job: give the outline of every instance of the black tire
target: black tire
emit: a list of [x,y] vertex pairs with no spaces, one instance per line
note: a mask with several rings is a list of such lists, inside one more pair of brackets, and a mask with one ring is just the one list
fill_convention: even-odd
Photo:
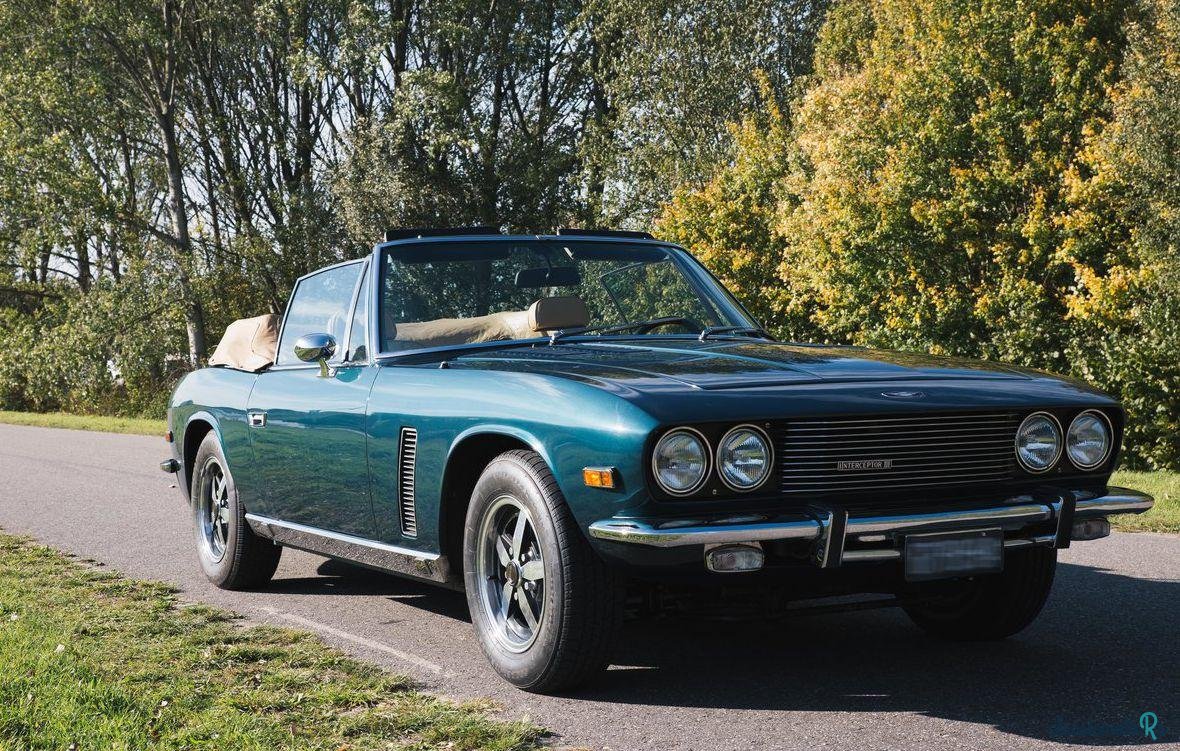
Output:
[[930,598],[903,607],[911,619],[926,632],[941,638],[960,641],[1001,640],[1024,629],[1038,616],[1049,595],[1055,574],[1057,551],[1051,548],[1034,548],[1008,552],[1002,573],[965,580],[931,583],[921,588],[921,594]]
[[[501,454],[486,467],[476,485],[468,509],[464,534],[464,569],[467,597],[477,640],[494,669],[511,684],[531,692],[550,693],[572,688],[598,675],[608,665],[622,621],[622,591],[612,571],[597,556],[577,526],[554,479],[543,459],[534,452],[518,450]],[[514,531],[522,510],[527,511],[528,526],[518,544],[498,533],[502,516]],[[497,605],[513,580],[515,584],[502,620]],[[524,596],[536,625],[531,629],[518,598]],[[524,572],[543,570],[543,579],[529,581]],[[518,567],[514,578],[507,572],[520,560],[534,567]],[[504,544],[504,551],[487,541],[494,539]],[[503,564],[498,552],[508,555],[509,564]],[[480,556],[487,556],[481,569]]]
[[[235,485],[216,434],[210,430],[199,446],[194,463],[190,501],[200,564],[207,578],[218,587],[231,590],[253,589],[264,585],[274,576],[283,548],[254,534],[245,519],[245,509],[239,500]],[[219,502],[224,508],[224,525],[219,533],[212,533],[213,521],[210,517],[211,508]]]

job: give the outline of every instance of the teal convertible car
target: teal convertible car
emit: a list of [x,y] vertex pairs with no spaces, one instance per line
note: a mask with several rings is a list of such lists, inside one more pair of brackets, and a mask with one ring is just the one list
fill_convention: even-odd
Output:
[[607,666],[625,607],[750,601],[781,606],[831,595],[872,592],[876,602],[901,606],[922,629],[949,639],[995,639],[1018,632],[1036,617],[1051,589],[1058,549],[1109,534],[1108,515],[1147,511],[1151,497],[1106,485],[1118,455],[1125,415],[1116,402],[1079,382],[1004,365],[869,350],[774,341],[723,286],[684,249],[640,233],[577,231],[519,237],[473,228],[393,232],[366,257],[321,269],[298,280],[282,321],[265,317],[234,323],[208,367],[189,374],[176,388],[168,413],[171,456],[161,464],[188,494],[201,566],[213,582],[228,589],[261,587],[271,578],[287,546],[465,590],[477,639],[497,673],[520,688],[551,692],[585,680]]

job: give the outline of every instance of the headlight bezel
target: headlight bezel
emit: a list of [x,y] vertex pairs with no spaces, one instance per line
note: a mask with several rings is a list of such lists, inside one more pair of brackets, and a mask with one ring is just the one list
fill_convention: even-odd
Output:
[[[1015,434],[1013,449],[1018,466],[1027,473],[1037,475],[1047,473],[1059,464],[1065,448],[1065,434],[1060,421],[1055,415],[1046,411],[1037,411],[1026,416],[1019,424]],[[1033,467],[1026,464],[1021,453],[1021,445],[1020,438],[1026,424],[1038,417],[1047,418],[1056,429],[1057,439],[1056,450],[1051,460],[1042,468]]]
[[[745,493],[756,491],[766,485],[773,474],[775,457],[773,443],[768,433],[758,426],[750,423],[741,423],[730,428],[721,436],[714,451],[714,464],[716,475],[722,484],[727,488],[736,492]],[[748,431],[759,437],[766,451],[766,469],[760,480],[752,485],[744,487],[731,482],[723,470],[724,461],[721,454],[724,447],[731,435],[741,430]]]
[[[713,473],[714,466],[713,447],[702,431],[690,426],[675,426],[662,433],[653,445],[650,460],[650,469],[654,482],[661,491],[675,498],[682,498],[693,495],[705,487]],[[704,465],[701,476],[693,486],[685,490],[678,490],[668,487],[661,481],[657,463],[660,452],[660,446],[668,439],[679,433],[690,434],[702,444]]]
[[[1071,465],[1075,468],[1082,471],[1092,471],[1101,467],[1107,462],[1113,453],[1114,441],[1114,429],[1112,421],[1103,411],[1096,409],[1086,409],[1074,416],[1071,420],[1068,428],[1063,434],[1063,451]],[[1106,442],[1105,451],[1097,462],[1086,465],[1075,460],[1069,448],[1071,434],[1075,425],[1079,419],[1090,415],[1097,416],[1106,429]]]

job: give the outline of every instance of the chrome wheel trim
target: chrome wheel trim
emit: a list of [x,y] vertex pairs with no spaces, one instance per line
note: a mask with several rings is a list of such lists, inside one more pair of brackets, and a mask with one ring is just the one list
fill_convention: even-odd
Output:
[[229,479],[224,469],[216,459],[210,459],[203,468],[200,490],[197,501],[197,519],[205,552],[215,562],[219,562],[223,559],[228,544],[229,530]]
[[509,495],[501,495],[495,499],[483,515],[477,540],[476,567],[479,600],[490,634],[499,646],[515,654],[527,651],[535,641],[545,617],[545,572],[543,556],[535,525],[528,511],[520,501]]

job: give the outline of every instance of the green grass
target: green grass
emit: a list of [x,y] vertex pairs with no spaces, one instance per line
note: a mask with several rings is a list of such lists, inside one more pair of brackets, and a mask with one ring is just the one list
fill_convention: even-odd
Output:
[[123,578],[22,539],[0,534],[0,748],[12,751],[37,748],[121,749],[190,748],[263,749],[536,749],[543,732],[528,723],[494,720],[489,702],[456,704],[413,689],[407,680],[353,660],[307,633],[264,626],[245,627],[235,615],[209,607],[180,604],[168,586]]
[[1116,529],[1127,531],[1148,531],[1180,534],[1180,472],[1172,471],[1153,471],[1149,472],[1129,471],[1118,471],[1111,478],[1111,485],[1130,488],[1145,492],[1155,497],[1155,506],[1149,511],[1143,514],[1112,517],[1112,522]]
[[162,437],[166,429],[164,420],[69,414],[70,413],[40,413],[0,410],[0,423],[119,433],[147,435]]

